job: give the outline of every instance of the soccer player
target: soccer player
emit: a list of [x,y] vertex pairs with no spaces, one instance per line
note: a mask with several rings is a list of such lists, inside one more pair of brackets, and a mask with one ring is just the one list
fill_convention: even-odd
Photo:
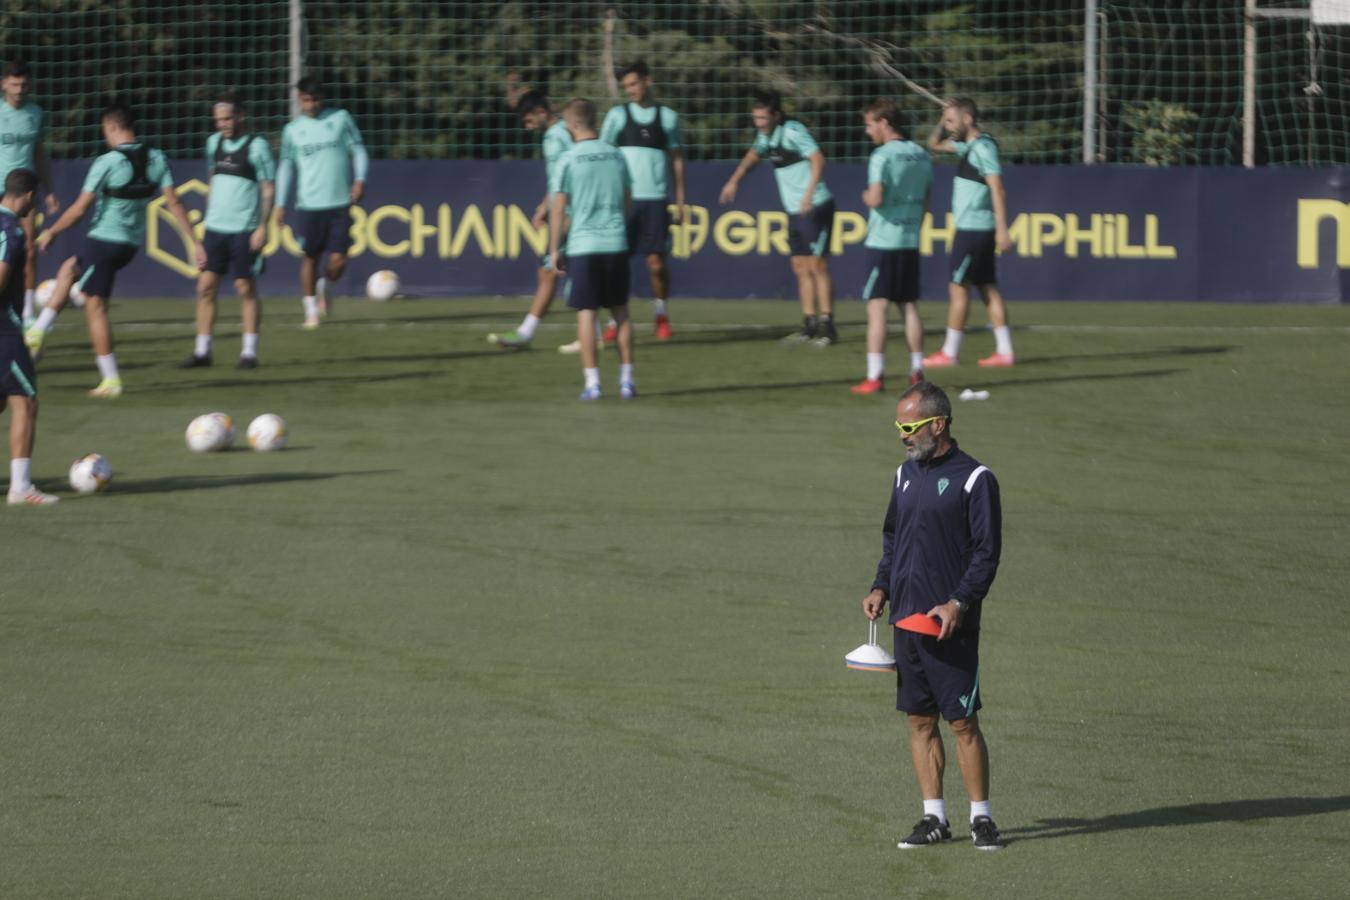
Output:
[[[305,329],[315,329],[330,310],[329,286],[344,274],[350,245],[351,205],[359,203],[364,195],[369,159],[360,134],[347,111],[335,107],[325,108],[323,88],[314,76],[305,76],[295,85],[302,114],[283,128],[280,166],[277,175],[277,226],[283,225],[291,180],[296,180],[295,221],[293,228],[303,253],[300,270]],[[329,256],[324,278],[318,278],[319,261],[326,252]]]
[[[596,107],[590,100],[576,99],[567,104],[563,119],[576,144],[558,160],[556,191],[550,216],[550,257],[558,268],[569,275],[568,305],[576,311],[584,377],[583,401],[599,400],[601,392],[597,362],[596,315],[598,309],[607,308],[616,321],[620,360],[620,397],[625,400],[637,397],[633,371],[632,325],[628,312],[629,277],[626,220],[631,197],[629,171],[620,151],[598,139]],[[565,252],[561,241],[566,230]]]
[[10,479],[7,499],[8,505],[49,505],[57,502],[59,498],[38,490],[31,481],[30,468],[37,414],[36,376],[32,358],[24,343],[21,314],[23,302],[24,272],[30,258],[22,220],[32,212],[40,182],[36,172],[25,168],[9,170],[4,179],[3,197],[0,201],[0,385],[10,416]]
[[[674,222],[683,222],[685,214],[685,193],[684,162],[678,116],[675,111],[657,102],[652,92],[652,79],[645,61],[636,61],[619,71],[620,84],[629,102],[609,109],[600,130],[600,139],[620,149],[627,163],[632,181],[633,204],[628,224],[630,255],[643,254],[649,275],[654,299],[655,335],[658,340],[669,340],[673,335],[667,308],[670,286],[670,275],[667,261],[670,239],[669,230],[672,219],[668,207],[668,173],[673,176],[676,208]],[[612,322],[606,330],[605,340],[612,343],[617,328]]]
[[803,320],[803,330],[790,339],[827,347],[838,339],[832,316],[832,282],[827,259],[835,211],[832,196],[823,180],[825,157],[807,128],[800,122],[785,117],[779,94],[770,92],[757,96],[752,107],[752,118],[758,133],[753,144],[721,191],[720,202],[727,205],[734,200],[741,179],[765,157],[773,166],[783,205],[790,218],[789,235],[792,268],[797,277]]
[[1007,203],[996,141],[978,128],[976,103],[968,98],[958,96],[945,105],[940,121],[927,140],[932,151],[957,154],[960,164],[954,180],[952,202],[956,232],[950,255],[949,308],[946,336],[942,350],[924,359],[925,368],[956,366],[969,310],[969,285],[974,285],[985,303],[996,340],[996,353],[978,361],[982,367],[1011,367],[1015,361],[1005,302],[997,286],[995,251],[1006,252],[1012,247],[1007,224]]
[[[3,102],[0,106],[0,182],[11,170],[26,169],[36,172],[41,188],[45,193],[45,210],[47,217],[55,216],[60,210],[59,200],[52,190],[48,158],[43,144],[42,111],[38,105],[26,99],[31,86],[31,72],[26,62],[16,60],[7,63],[3,71]],[[30,322],[34,314],[37,265],[37,245],[35,239],[35,212],[31,211],[21,218],[29,258],[24,268],[23,319]]]
[[[515,105],[525,129],[532,131],[544,130],[542,142],[542,152],[545,164],[546,192],[533,214],[532,223],[537,229],[544,226],[550,214],[552,197],[556,187],[556,173],[558,160],[574,143],[571,135],[561,117],[552,112],[547,97],[540,91],[529,91],[519,97]],[[537,286],[530,310],[514,332],[488,335],[488,342],[509,349],[521,349],[530,346],[540,322],[550,307],[561,275],[547,254],[540,262],[537,275]],[[558,348],[563,352],[580,352],[579,344],[573,342]]]
[[261,312],[256,280],[264,262],[261,251],[266,241],[267,224],[274,199],[274,161],[266,139],[245,131],[245,109],[238,95],[232,91],[224,93],[211,109],[217,132],[207,138],[205,152],[209,176],[204,242],[207,263],[198,278],[195,346],[192,355],[179,365],[181,369],[208,366],[212,363],[212,333],[216,318],[218,289],[221,277],[230,274],[241,302],[242,346],[236,369],[256,369]]
[[951,403],[944,391],[923,380],[900,396],[895,416],[907,457],[895,474],[883,527],[883,550],[870,593],[863,600],[864,614],[875,621],[889,602],[891,625],[916,613],[939,618],[942,627],[936,637],[894,628],[894,653],[897,663],[897,709],[907,714],[912,761],[922,793],[923,814],[910,835],[897,844],[902,849],[922,848],[952,838],[943,795],[945,752],[939,728],[939,716],[946,719],[955,737],[957,757],[970,801],[971,837],[977,850],[998,850],[1004,846],[990,812],[988,750],[976,713],[980,709],[979,650],[981,607],[997,572],[1001,551],[1001,508],[999,486],[992,472],[960,449],[951,434]]
[[48,330],[67,301],[71,287],[77,283],[86,298],[84,310],[101,381],[88,395],[97,398],[115,398],[121,395],[123,388],[113,349],[113,337],[108,311],[117,272],[133,259],[144,240],[147,208],[156,194],[161,194],[176,224],[192,243],[196,265],[205,266],[206,258],[175,189],[171,171],[164,153],[138,140],[134,110],[122,101],[112,100],[101,113],[102,134],[109,149],[92,163],[77,200],[39,237],[39,250],[45,252],[57,236],[77,224],[91,208],[95,211],[81,251],[64,262],[58,274],[56,290],[32,327],[25,334],[25,342],[36,357],[40,352]]
[[876,147],[869,158],[867,184],[862,200],[870,209],[865,247],[869,248],[872,266],[862,295],[867,304],[867,372],[865,380],[850,389],[856,394],[872,394],[884,390],[885,353],[888,305],[893,302],[902,307],[910,359],[910,384],[923,379],[923,329],[917,309],[919,285],[919,236],[933,178],[931,161],[927,151],[905,136],[901,111],[892,99],[876,99],[863,110],[864,129]]

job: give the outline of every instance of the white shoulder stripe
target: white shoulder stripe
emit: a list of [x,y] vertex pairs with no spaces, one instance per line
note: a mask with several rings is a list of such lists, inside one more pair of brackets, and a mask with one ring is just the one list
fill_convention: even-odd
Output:
[[899,487],[901,483],[902,477],[903,463],[896,471],[896,479],[895,486]]
[[988,470],[987,466],[980,465],[969,476],[964,486],[964,490],[967,494],[971,492],[980,475]]

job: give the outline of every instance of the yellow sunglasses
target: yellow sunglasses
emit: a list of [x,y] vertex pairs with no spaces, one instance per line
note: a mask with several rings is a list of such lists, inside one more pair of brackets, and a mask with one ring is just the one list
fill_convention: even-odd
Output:
[[902,435],[909,436],[913,435],[918,430],[929,423],[934,421],[948,418],[944,416],[933,416],[918,421],[902,423],[896,420],[895,425]]

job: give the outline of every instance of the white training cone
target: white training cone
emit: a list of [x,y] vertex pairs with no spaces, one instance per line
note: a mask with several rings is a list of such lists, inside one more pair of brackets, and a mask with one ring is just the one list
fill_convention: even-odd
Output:
[[896,667],[895,658],[888,652],[879,646],[877,642],[877,625],[875,620],[869,620],[868,641],[845,656],[845,663],[848,668],[863,671],[894,671]]

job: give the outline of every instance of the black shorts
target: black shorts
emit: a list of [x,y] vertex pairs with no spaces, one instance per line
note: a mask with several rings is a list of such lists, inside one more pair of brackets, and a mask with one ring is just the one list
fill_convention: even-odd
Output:
[[323,210],[311,210],[297,209],[293,231],[304,255],[311,258],[318,258],[326,252],[346,255],[350,247],[350,231],[352,223],[349,206]]
[[831,200],[814,207],[809,215],[804,216],[799,213],[789,213],[789,237],[790,255],[795,256],[827,256],[830,251],[831,235],[836,211],[835,202]]
[[116,273],[132,261],[139,249],[136,245],[110,242],[86,237],[84,244],[76,257],[77,267],[82,273],[75,285],[84,295],[111,299]]
[[629,258],[627,253],[604,253],[583,255],[567,258],[567,274],[569,278],[566,290],[567,305],[574,310],[593,310],[601,308],[615,308],[625,306],[629,299]]
[[671,217],[666,200],[634,200],[627,224],[627,232],[629,253],[633,255],[664,254],[669,253]]
[[228,276],[235,279],[248,278],[255,278],[263,272],[264,258],[260,252],[254,252],[250,247],[250,232],[234,233],[221,233],[208,230],[204,233],[203,242],[207,258],[205,270],[221,276]]
[[32,358],[24,342],[22,334],[0,334],[0,396],[16,396],[35,397],[37,392],[37,379]]
[[917,301],[919,292],[919,251],[915,249],[881,249],[871,248],[871,267],[863,293],[863,300],[884,299],[900,304]]
[[995,257],[995,233],[991,231],[965,231],[957,230],[950,254],[950,282],[957,284],[991,285],[997,283]]
[[894,653],[897,663],[897,711],[923,715],[941,714],[948,722],[966,718],[978,711],[982,706],[979,690],[979,631],[958,630],[946,641],[896,628],[894,640]]

